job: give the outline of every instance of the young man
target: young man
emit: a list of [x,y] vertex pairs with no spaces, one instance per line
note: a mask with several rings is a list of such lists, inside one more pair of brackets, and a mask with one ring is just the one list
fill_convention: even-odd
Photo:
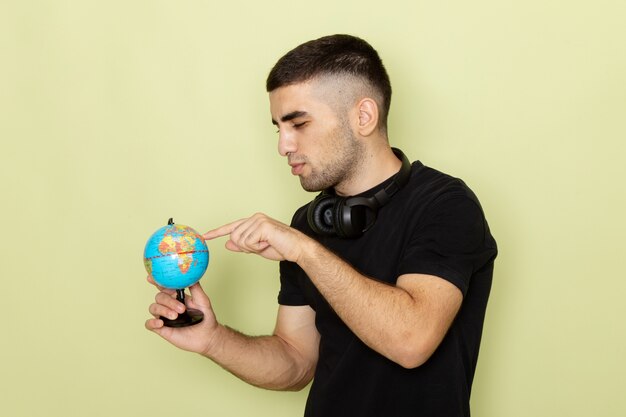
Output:
[[386,127],[391,95],[389,79],[376,51],[364,40],[346,35],[334,35],[307,42],[283,56],[268,75],[267,86],[273,123],[279,127],[278,148],[305,190],[321,192],[315,200],[296,211],[290,227],[260,213],[205,233],[205,240],[228,236],[226,247],[232,251],[251,253],[280,262],[280,304],[274,335],[251,338],[222,325],[215,318],[209,300],[198,283],[192,287],[188,306],[202,310],[206,319],[200,324],[182,329],[166,328],[159,316],[174,318],[186,309],[169,290],[161,289],[149,310],[156,318],[146,321],[146,327],[182,349],[203,354],[247,382],[267,389],[298,390],[313,380],[306,407],[305,416],[470,416],[469,399],[497,248],[477,199],[462,181],[415,162],[411,165],[401,152],[389,146]]

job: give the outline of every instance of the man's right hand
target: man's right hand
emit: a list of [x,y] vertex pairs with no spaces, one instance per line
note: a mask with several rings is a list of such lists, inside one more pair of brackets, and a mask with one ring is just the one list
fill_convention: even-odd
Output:
[[[149,312],[155,317],[144,322],[146,329],[154,332],[180,349],[202,354],[207,354],[210,349],[214,334],[218,327],[218,324],[209,299],[199,283],[189,286],[190,296],[185,297],[186,306],[179,302],[176,298],[176,291],[159,286],[152,277],[148,275],[148,281],[159,289],[154,303],[150,305]],[[185,311],[187,307],[198,309],[204,313],[204,318],[202,322],[191,326],[179,328],[166,327],[160,316],[175,319],[177,315]]]

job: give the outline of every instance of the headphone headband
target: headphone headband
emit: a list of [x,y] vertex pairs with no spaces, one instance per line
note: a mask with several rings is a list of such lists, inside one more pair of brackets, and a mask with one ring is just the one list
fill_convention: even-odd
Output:
[[411,165],[408,159],[400,149],[396,148],[391,148],[393,152],[402,162],[401,168],[397,174],[395,174],[391,183],[376,193],[373,197],[379,204],[379,208],[388,203],[392,196],[395,194],[408,183],[410,177]]

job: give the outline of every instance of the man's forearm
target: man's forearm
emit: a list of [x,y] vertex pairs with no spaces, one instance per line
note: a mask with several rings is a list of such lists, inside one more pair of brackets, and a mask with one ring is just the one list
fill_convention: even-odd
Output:
[[213,344],[202,354],[247,383],[263,388],[273,390],[299,390],[305,387],[313,377],[313,366],[300,357],[297,351],[279,337],[275,335],[267,336],[248,336],[228,327],[219,325]]

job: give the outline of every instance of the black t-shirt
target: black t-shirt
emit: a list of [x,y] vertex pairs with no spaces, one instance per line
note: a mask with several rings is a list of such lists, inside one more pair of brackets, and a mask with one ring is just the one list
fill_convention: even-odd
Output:
[[[461,290],[464,296],[462,306],[449,331],[436,351],[426,363],[416,369],[405,369],[372,350],[356,337],[337,315],[298,265],[290,262],[280,262],[281,287],[278,299],[281,305],[310,305],[316,312],[316,325],[321,337],[318,363],[306,407],[305,416],[331,417],[335,416],[378,417],[425,416],[449,417],[469,416],[469,397],[478,355],[485,312],[492,281],[493,265],[497,250],[477,198],[462,181],[414,161],[409,182],[379,212],[375,223],[361,238],[351,239],[318,236],[311,229],[306,219],[307,206],[300,208],[293,217],[292,226],[316,239],[364,275],[393,285],[400,275],[412,273],[435,275],[451,282]],[[388,184],[388,180],[361,195],[370,196]]]

